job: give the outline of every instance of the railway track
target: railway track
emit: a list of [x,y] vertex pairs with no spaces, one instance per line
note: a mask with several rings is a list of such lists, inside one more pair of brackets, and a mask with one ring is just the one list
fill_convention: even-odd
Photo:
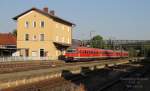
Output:
[[52,68],[56,67],[65,66],[72,66],[85,64],[96,63],[101,63],[99,62],[103,63],[107,63],[111,61],[112,62],[114,62],[124,60],[129,60],[127,59],[110,59],[108,60],[98,60],[86,62],[78,62],[70,63],[66,63],[62,61],[55,61],[57,62],[51,61],[29,61],[13,62],[0,62],[0,74],[6,73],[17,72],[24,71],[33,70],[44,69],[49,68],[53,67]]
[[[150,69],[149,65],[150,66],[149,64],[150,62],[148,62],[148,65],[146,64],[147,62],[146,62],[144,66],[140,67],[130,70],[127,72],[123,73],[118,77],[114,79],[109,81],[103,85],[99,86],[99,88],[95,91],[112,91],[112,89],[116,91],[137,91],[134,89],[141,89],[138,91],[143,91],[143,88],[144,89],[142,84],[140,84],[140,82],[142,79],[147,80],[148,80],[147,75],[149,75],[150,73]],[[148,91],[149,90],[144,90],[144,91]]]
[[57,64],[57,66],[61,66],[65,64],[62,62],[58,62],[44,61],[45,62],[39,61],[31,61],[27,62],[21,61],[23,62],[1,62],[0,65],[0,74],[6,73],[17,72],[22,71],[35,70],[40,69],[44,69],[52,67],[55,67]]
[[[87,89],[84,91],[107,91],[107,89],[110,88],[116,84],[120,84],[121,79],[121,78],[123,79],[124,78],[133,76],[134,73],[135,76],[133,77],[141,77],[145,75],[145,74],[149,72],[150,71],[145,70],[145,68],[143,69],[142,70],[143,66],[139,65],[137,61],[136,63],[132,63],[134,64],[130,63],[121,65],[112,67],[101,69],[103,70],[97,70],[99,71],[92,73],[94,72],[87,72],[82,74],[82,73],[79,75],[80,74],[76,75],[66,78],[67,80],[72,81],[70,82],[80,85],[78,84],[83,84],[85,85],[85,89]],[[110,74],[112,77],[112,78],[110,77],[105,80],[106,81],[101,81],[101,83],[96,84],[92,83],[94,84],[92,86],[91,84],[86,82],[87,81],[89,81],[89,78],[93,77],[95,75],[99,75],[100,78],[100,74],[103,78],[101,79],[105,79],[107,74],[110,72],[113,72],[111,71],[115,71],[119,73],[120,74],[115,75],[113,73],[112,75]],[[124,90],[114,90],[117,91],[124,91]],[[108,91],[113,91],[111,90],[113,89],[109,90]],[[125,91],[129,91],[130,90],[126,90]],[[113,74],[114,76],[113,78]],[[118,79],[119,77],[120,79]],[[91,86],[89,86],[90,84]]]
[[[66,90],[67,88],[71,89],[75,89],[79,88],[80,84],[84,84],[85,86],[86,91],[107,91],[107,88],[110,88],[115,85],[112,84],[116,84],[120,82],[119,81],[113,78],[113,80],[111,79],[106,79],[104,82],[103,79],[105,79],[107,75],[110,76],[111,74],[108,75],[109,72],[115,71],[119,71],[119,78],[125,76],[124,72],[127,72],[126,75],[130,75],[128,73],[132,74],[132,71],[133,73],[135,69],[131,68],[133,67],[133,65],[129,63],[129,64],[122,65],[118,66],[110,67],[95,71],[96,72],[88,71],[86,73],[86,71],[80,74],[72,75],[65,77],[64,75],[63,78],[59,78],[51,80],[43,81],[36,83],[26,85],[19,87],[14,88],[10,88],[10,89],[4,91],[7,91],[38,91],[68,91],[72,91],[70,90]],[[97,76],[98,75],[99,80],[98,80],[95,82],[101,81],[101,84],[89,84],[93,82],[88,82],[90,77]],[[74,66],[79,64],[80,63],[68,63],[64,65],[70,65]],[[107,60],[106,60],[102,62],[104,62],[104,63],[109,61]],[[86,63],[81,62],[80,64],[84,64]],[[79,90],[72,90],[75,91],[81,91]],[[134,66],[136,67],[137,62]],[[96,64],[96,61],[95,62]],[[118,79],[118,76],[117,77]]]

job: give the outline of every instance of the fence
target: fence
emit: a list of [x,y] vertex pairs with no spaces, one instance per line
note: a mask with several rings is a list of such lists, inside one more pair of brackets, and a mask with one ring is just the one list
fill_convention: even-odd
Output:
[[39,60],[41,61],[44,60],[42,61],[47,60],[53,60],[53,58],[51,57],[0,57],[0,62],[13,61],[30,61]]

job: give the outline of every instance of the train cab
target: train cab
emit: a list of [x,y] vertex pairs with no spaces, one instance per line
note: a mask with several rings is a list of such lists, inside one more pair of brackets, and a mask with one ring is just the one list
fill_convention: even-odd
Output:
[[74,60],[74,57],[77,56],[78,56],[78,52],[77,49],[73,48],[69,48],[69,50],[68,48],[65,54],[65,61],[70,61]]

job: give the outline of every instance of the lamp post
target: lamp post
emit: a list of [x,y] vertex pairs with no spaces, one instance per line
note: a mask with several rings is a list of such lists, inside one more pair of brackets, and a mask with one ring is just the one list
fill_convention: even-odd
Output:
[[90,32],[90,47],[94,47],[92,45],[92,36],[93,38],[92,33],[96,32],[93,30],[91,31]]

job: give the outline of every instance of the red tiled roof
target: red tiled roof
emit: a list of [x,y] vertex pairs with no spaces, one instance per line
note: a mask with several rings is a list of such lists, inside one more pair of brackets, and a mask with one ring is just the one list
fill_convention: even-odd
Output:
[[49,13],[45,12],[42,10],[38,9],[34,7],[20,14],[13,18],[15,20],[16,20],[23,15],[33,10],[34,10],[47,16],[60,21],[70,25],[73,26],[71,25],[76,25],[74,23],[70,22],[59,17],[55,15],[53,15]]
[[16,45],[16,37],[9,33],[0,33],[0,45]]

